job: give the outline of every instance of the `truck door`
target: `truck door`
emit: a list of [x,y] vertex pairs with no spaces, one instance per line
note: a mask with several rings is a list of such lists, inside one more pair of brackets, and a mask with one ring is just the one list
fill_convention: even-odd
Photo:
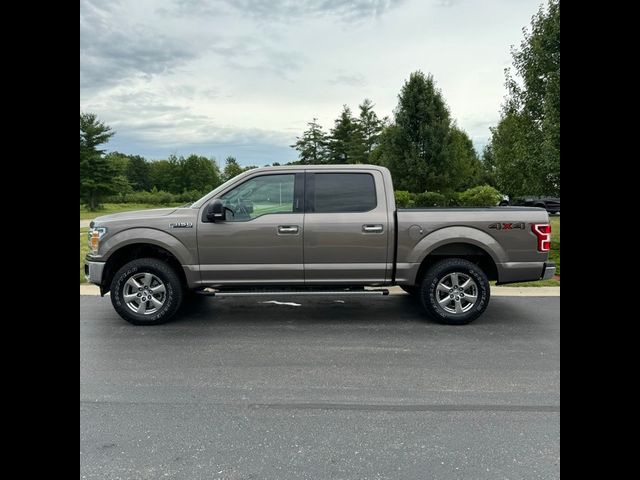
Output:
[[387,263],[394,259],[387,259],[389,236],[389,218],[382,173],[376,170],[359,170],[354,166],[354,170],[307,170],[305,182],[304,254],[305,284],[311,285],[320,283],[355,284],[384,283],[387,275]]
[[208,222],[205,215],[207,204],[203,205],[200,212],[197,231],[199,259],[202,283],[211,285],[294,284],[304,284],[303,259],[303,192],[304,172],[286,172],[256,174],[218,196],[227,208],[225,221]]

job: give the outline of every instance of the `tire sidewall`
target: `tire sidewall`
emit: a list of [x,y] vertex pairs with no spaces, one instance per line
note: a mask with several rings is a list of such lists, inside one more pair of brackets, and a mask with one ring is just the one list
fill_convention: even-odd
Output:
[[[161,261],[153,259],[141,259],[130,262],[117,271],[113,278],[110,290],[112,303],[118,314],[131,323],[138,325],[149,325],[162,323],[169,320],[177,310],[182,300],[182,289],[179,279],[171,267]],[[166,289],[165,302],[160,310],[150,315],[138,314],[130,310],[123,298],[123,292],[126,281],[134,275],[139,273],[151,273],[157,276],[164,284]]]
[[[460,259],[449,259],[438,263],[427,272],[424,278],[421,290],[421,299],[426,310],[433,315],[436,320],[441,323],[462,325],[471,322],[482,314],[487,307],[490,297],[490,288],[488,280],[483,271],[476,265],[466,260]],[[448,274],[454,272],[459,272],[470,276],[476,283],[478,291],[478,299],[472,309],[462,314],[452,314],[444,310],[438,303],[436,299],[436,290],[440,280]]]

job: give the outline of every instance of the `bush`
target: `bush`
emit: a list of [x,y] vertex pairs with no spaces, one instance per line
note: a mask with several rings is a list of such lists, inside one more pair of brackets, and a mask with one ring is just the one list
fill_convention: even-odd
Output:
[[437,192],[425,192],[415,195],[415,207],[440,207],[447,206],[445,196]]
[[194,202],[204,196],[208,192],[202,192],[193,188],[192,190],[184,190],[181,194],[177,195],[177,201],[182,202]]
[[446,190],[441,193],[444,197],[444,206],[451,207],[455,207],[460,206],[460,192],[456,192],[452,190]]
[[407,191],[403,191],[395,190],[394,193],[397,208],[410,208],[414,206],[415,200],[415,194],[411,193]]
[[496,206],[502,198],[498,191],[494,188],[487,185],[474,187],[459,194],[459,201],[461,206]]
[[127,203],[161,204],[178,202],[176,195],[163,191],[158,191],[154,189],[151,192],[145,191],[131,193],[124,196],[124,202]]

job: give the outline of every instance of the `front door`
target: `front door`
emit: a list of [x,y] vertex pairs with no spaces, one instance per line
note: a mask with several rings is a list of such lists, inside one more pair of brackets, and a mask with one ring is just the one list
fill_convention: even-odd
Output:
[[304,284],[303,255],[303,207],[302,203],[303,173],[278,173],[254,175],[218,196],[227,208],[225,221],[210,222],[201,214],[208,208],[206,203],[202,208],[198,224],[198,248],[202,283],[206,285]]
[[309,170],[306,174],[305,195],[306,212],[304,223],[305,234],[304,245],[305,283],[310,285],[324,283],[347,284],[361,284],[384,283],[387,275],[387,264],[393,260],[388,258],[389,222],[383,179],[382,174],[378,170],[346,171]]

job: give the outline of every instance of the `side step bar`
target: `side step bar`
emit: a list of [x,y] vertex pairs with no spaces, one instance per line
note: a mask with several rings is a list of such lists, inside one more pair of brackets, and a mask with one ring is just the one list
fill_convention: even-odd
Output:
[[229,297],[252,296],[276,296],[280,295],[295,296],[304,296],[319,295],[330,296],[357,295],[361,296],[380,295],[389,295],[389,289],[361,290],[339,290],[335,291],[329,290],[291,290],[269,291],[252,290],[240,291],[215,291],[212,289],[205,289],[203,290],[197,290],[195,293],[206,296]]

